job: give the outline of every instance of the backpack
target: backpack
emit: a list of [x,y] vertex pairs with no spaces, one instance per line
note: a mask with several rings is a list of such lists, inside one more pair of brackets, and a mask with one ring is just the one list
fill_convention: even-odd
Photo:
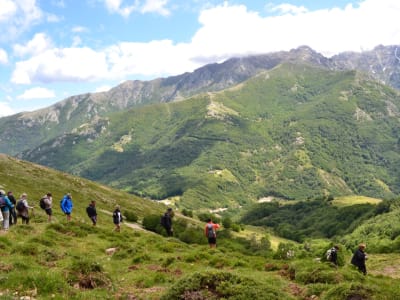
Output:
[[207,237],[210,238],[214,238],[216,237],[216,233],[212,224],[208,224],[207,227]]
[[19,200],[17,203],[16,208],[17,211],[21,211],[24,210],[25,206],[23,202],[23,200]]
[[0,208],[2,208],[6,206],[6,201],[4,197],[2,196],[0,196]]
[[46,209],[46,205],[45,201],[46,197],[42,197],[44,198],[41,198],[39,204],[41,209]]
[[333,248],[329,248],[331,249],[328,249],[326,253],[326,257],[327,261],[332,261],[332,256],[333,252],[337,251]]

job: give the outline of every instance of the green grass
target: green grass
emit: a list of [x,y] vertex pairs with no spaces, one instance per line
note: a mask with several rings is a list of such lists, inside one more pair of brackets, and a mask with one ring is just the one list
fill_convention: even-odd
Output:
[[[54,207],[54,219],[51,224],[47,223],[47,215],[37,207],[29,225],[19,224],[0,234],[0,290],[2,299],[13,299],[17,296],[41,299],[124,299],[134,298],[142,300],[175,299],[222,299],[283,299],[306,299],[314,294],[323,299],[342,299],[343,295],[362,295],[371,299],[391,299],[400,293],[397,281],[399,270],[395,267],[388,269],[391,263],[400,262],[400,254],[371,254],[368,263],[369,276],[364,277],[348,265],[335,269],[325,263],[318,262],[314,259],[322,256],[329,244],[327,240],[309,240],[304,244],[295,243],[275,237],[267,230],[250,226],[238,233],[220,230],[217,249],[210,249],[203,238],[204,244],[188,244],[174,237],[168,238],[124,223],[121,232],[115,232],[110,213],[115,203],[131,209],[133,205],[140,221],[147,213],[160,214],[163,207],[151,201],[142,199],[69,175],[0,155],[1,163],[1,182],[2,188],[12,189],[17,193],[27,192],[29,196],[41,195],[50,189],[55,195],[62,195],[64,190],[73,191],[75,205],[71,222],[67,222],[56,203]],[[85,207],[95,194],[98,202],[98,225],[94,228],[85,213]],[[199,231],[201,236],[203,222],[193,219],[183,218],[194,232]],[[260,238],[269,234],[271,244],[279,243],[275,251],[271,250],[266,242],[261,242]],[[344,262],[349,262],[352,253],[343,247]],[[290,260],[285,257],[288,250],[293,251],[294,255]],[[175,224],[181,223],[181,216],[176,214]],[[116,252],[111,255],[105,251],[116,247]]]
[[359,204],[378,204],[382,202],[382,199],[375,198],[363,196],[350,195],[352,196],[342,196],[335,198],[332,202],[332,204],[339,207],[348,206]]

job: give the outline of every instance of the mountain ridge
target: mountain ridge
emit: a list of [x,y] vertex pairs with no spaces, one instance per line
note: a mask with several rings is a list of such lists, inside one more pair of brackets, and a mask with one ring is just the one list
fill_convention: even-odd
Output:
[[400,96],[398,92],[355,71],[333,71],[307,64],[285,63],[255,76],[237,86],[222,91],[199,94],[180,102],[154,104],[110,114],[107,120],[99,118],[97,126],[87,125],[21,154],[22,158],[108,184],[136,194],[157,199],[178,196],[184,207],[197,208],[208,206],[212,208],[241,205],[256,201],[260,198],[271,196],[289,199],[305,199],[333,195],[360,194],[377,197],[392,197],[400,192],[400,184],[396,169],[400,159],[398,153],[398,131]]
[[149,81],[130,80],[118,85],[107,92],[97,93],[88,93],[69,97],[49,107],[34,112],[22,113],[11,116],[0,118],[0,126],[2,130],[0,134],[0,152],[14,155],[25,150],[36,147],[62,133],[67,133],[85,123],[90,123],[93,118],[104,117],[113,112],[154,103],[178,101],[202,92],[222,90],[240,83],[262,71],[269,70],[285,61],[292,62],[307,62],[330,69],[339,70],[359,69],[370,74],[373,78],[380,80],[396,88],[400,88],[400,65],[396,55],[397,46],[378,46],[373,50],[364,52],[360,54],[351,52],[341,54],[328,58],[323,56],[307,46],[301,47],[287,51],[229,59],[222,63],[206,65],[192,72],[166,78],[160,78]]

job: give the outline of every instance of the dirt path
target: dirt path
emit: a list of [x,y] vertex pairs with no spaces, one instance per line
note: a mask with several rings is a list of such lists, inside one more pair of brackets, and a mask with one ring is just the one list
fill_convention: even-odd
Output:
[[[124,224],[124,225],[129,227],[133,229],[140,230],[146,231],[145,230],[141,225],[136,223],[132,223],[124,221],[122,224]],[[105,210],[102,209],[98,210],[108,215],[112,216],[112,212]]]

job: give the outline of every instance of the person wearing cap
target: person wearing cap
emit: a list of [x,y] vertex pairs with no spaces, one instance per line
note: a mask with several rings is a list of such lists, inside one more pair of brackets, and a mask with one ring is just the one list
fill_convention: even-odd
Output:
[[115,231],[120,232],[120,225],[123,220],[121,211],[120,210],[120,206],[118,205],[117,204],[113,213],[113,222],[115,225]]
[[363,273],[365,276],[367,273],[366,266],[365,262],[367,258],[367,255],[365,251],[366,247],[366,245],[364,244],[359,244],[358,249],[355,251],[351,260],[351,264],[352,264],[357,267],[359,271]]
[[16,200],[14,196],[12,191],[8,191],[7,194],[7,196],[10,201],[14,206],[14,207],[10,209],[10,211],[9,222],[10,226],[16,224],[17,224],[17,216],[15,207],[16,205]]
[[[24,194],[21,194],[20,198],[17,203],[17,208],[18,212],[17,216],[20,216],[22,220],[22,224],[29,224],[29,209],[33,209],[34,208],[33,206],[29,206],[26,193],[22,193]],[[18,203],[21,203],[21,205],[18,205]],[[18,207],[19,208],[21,209],[18,210]]]
[[10,208],[11,210],[14,206],[6,195],[4,190],[0,190],[0,197],[4,200],[1,202],[5,204],[1,208],[1,212],[3,220],[2,226],[3,228],[3,230],[7,231],[9,228],[9,224]]
[[70,221],[71,219],[71,215],[73,207],[72,197],[70,193],[67,193],[63,198],[60,203],[60,205],[62,212],[66,215],[67,219],[67,221]]

